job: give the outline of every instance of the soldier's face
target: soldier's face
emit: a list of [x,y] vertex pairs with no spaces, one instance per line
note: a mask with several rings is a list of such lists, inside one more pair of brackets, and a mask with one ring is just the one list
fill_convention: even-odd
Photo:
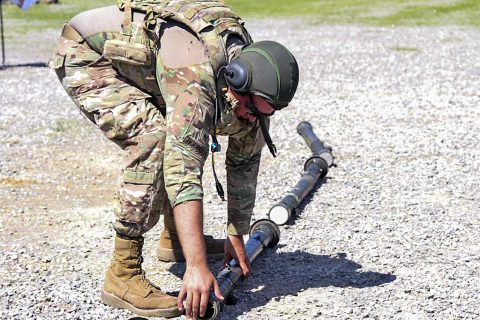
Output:
[[237,117],[243,118],[248,120],[253,123],[257,118],[254,114],[253,115],[249,106],[253,104],[259,113],[267,116],[272,115],[275,111],[267,101],[263,97],[254,95],[241,95],[233,90],[229,88],[229,92],[232,93],[239,102],[239,106],[235,110]]
[[270,116],[274,114],[275,110],[271,106],[264,98],[260,96],[252,95],[252,102],[253,104],[256,108],[259,113],[266,116]]

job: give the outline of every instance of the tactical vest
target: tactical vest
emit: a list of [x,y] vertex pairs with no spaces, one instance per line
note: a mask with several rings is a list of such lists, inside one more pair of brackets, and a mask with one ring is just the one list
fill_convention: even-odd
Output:
[[[160,100],[161,94],[156,80],[155,71],[159,31],[162,21],[171,20],[184,24],[192,30],[201,41],[215,73],[222,66],[227,64],[226,42],[229,36],[234,35],[239,38],[246,44],[252,43],[252,39],[243,26],[244,22],[232,11],[226,6],[218,1],[206,0],[117,0],[119,8],[125,12],[125,17],[123,25],[123,34],[121,39],[109,40],[105,43],[104,56],[110,59],[119,72],[121,74],[134,82],[140,87]],[[144,22],[134,22],[132,11],[145,13]]]

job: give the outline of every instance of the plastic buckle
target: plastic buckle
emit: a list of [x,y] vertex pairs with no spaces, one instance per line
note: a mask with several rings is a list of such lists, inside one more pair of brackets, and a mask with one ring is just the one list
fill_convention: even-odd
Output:
[[217,143],[212,143],[211,146],[211,152],[213,153],[222,151],[221,150],[221,145]]

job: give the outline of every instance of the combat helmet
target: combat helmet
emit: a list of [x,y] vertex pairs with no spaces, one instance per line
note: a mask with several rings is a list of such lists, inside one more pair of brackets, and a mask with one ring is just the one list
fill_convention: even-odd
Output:
[[299,79],[299,71],[297,61],[291,52],[280,43],[273,41],[259,41],[246,46],[239,50],[230,63],[226,66],[225,77],[228,85],[236,91],[242,94],[253,94],[265,98],[274,109],[279,110],[285,108],[293,98],[296,91]]

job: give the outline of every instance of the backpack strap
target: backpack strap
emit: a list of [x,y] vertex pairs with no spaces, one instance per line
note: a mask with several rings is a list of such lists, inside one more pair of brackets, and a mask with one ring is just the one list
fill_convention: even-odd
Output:
[[122,29],[123,29],[123,35],[130,38],[132,33],[132,28],[133,14],[131,6],[131,0],[125,0],[124,9],[124,17]]

